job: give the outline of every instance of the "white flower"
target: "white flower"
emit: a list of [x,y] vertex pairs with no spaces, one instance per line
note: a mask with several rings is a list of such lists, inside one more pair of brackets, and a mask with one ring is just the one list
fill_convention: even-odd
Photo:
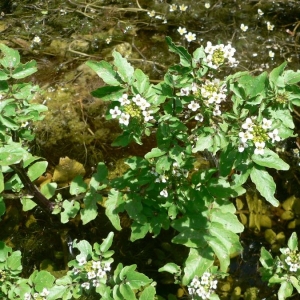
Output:
[[96,277],[96,273],[93,271],[91,271],[87,273],[87,275],[88,279],[92,279]]
[[43,288],[43,290],[40,294],[40,296],[47,296],[51,293],[46,289],[48,288]]
[[136,105],[140,106],[141,104],[145,99],[143,99],[138,93],[136,96],[132,98],[132,100]]
[[176,30],[178,31],[180,35],[186,34],[187,32],[186,28],[184,27],[180,27]]
[[269,120],[265,118],[263,118],[262,125],[261,127],[266,130],[266,129],[270,129],[272,125],[272,120]]
[[125,124],[123,125],[128,126],[130,118],[130,115],[126,113],[122,113],[119,119],[119,123],[121,124]]
[[246,144],[245,143],[241,143],[238,147],[238,151],[241,152],[243,152],[245,150],[246,146]]
[[121,115],[122,112],[120,111],[118,106],[115,106],[114,109],[110,109],[109,111],[113,119],[116,118]]
[[141,103],[138,105],[142,111],[144,111],[148,108],[150,107],[150,103],[148,102],[143,98],[142,97]]
[[195,34],[191,32],[187,33],[189,34],[185,34],[185,37],[188,42],[190,42],[196,40],[196,34]]
[[187,6],[183,4],[179,6],[179,10],[185,12],[187,10],[188,6]]
[[170,12],[176,11],[177,9],[177,5],[176,4],[172,4],[171,6],[170,4]]
[[100,269],[99,268],[97,275],[97,277],[102,278],[104,278],[106,276],[106,272],[104,270]]
[[246,32],[248,30],[248,26],[247,26],[243,24],[241,24],[240,27],[242,31]]
[[95,269],[100,269],[101,267],[101,262],[99,261],[92,261],[92,268]]
[[39,36],[36,36],[33,38],[33,42],[37,44],[41,43],[41,38]]
[[82,287],[85,289],[89,289],[90,287],[90,283],[89,282],[85,282],[81,284],[81,288]]
[[255,142],[255,145],[256,149],[254,150],[254,154],[259,155],[259,154],[263,155],[264,153],[265,142]]
[[253,123],[251,118],[247,118],[245,122],[245,123],[242,124],[242,128],[249,131],[252,131],[253,130],[252,126],[253,128]]
[[189,87],[185,87],[187,88],[181,88],[180,93],[181,96],[188,96],[190,92],[190,91]]
[[247,131],[245,132],[240,132],[239,134],[240,140],[242,143],[246,143],[248,140],[252,140],[253,138],[253,134],[251,132]]
[[210,7],[210,3],[208,2],[206,2],[204,6],[205,6],[206,9],[209,9]]
[[274,52],[270,50],[269,53],[268,53],[270,58],[274,58],[275,54]]
[[271,31],[274,29],[274,25],[272,25],[268,20],[267,24],[267,28],[270,32]]
[[112,37],[107,37],[109,38],[105,38],[107,39],[105,40],[107,44],[110,44],[111,40],[112,42]]
[[155,12],[153,9],[152,11],[148,11],[147,13],[149,16],[151,18],[155,16]]
[[217,280],[213,280],[212,282],[211,280],[210,287],[212,289],[216,289],[217,287],[218,280],[217,282]]
[[221,115],[222,111],[221,113],[220,106],[218,105],[216,105],[213,111],[213,115],[216,116],[217,116]]
[[197,102],[193,101],[192,100],[188,106],[188,108],[192,110],[193,111],[197,111],[197,110],[200,106]]
[[195,116],[195,120],[200,121],[198,122],[203,122],[204,118],[202,114],[198,113],[200,114],[198,114]]
[[281,140],[278,134],[278,129],[274,129],[273,131],[268,133],[269,137],[272,139],[272,143],[276,142],[274,141],[279,141]]
[[25,293],[24,296],[24,300],[31,300],[31,294],[29,293]]
[[130,102],[128,98],[128,95],[127,94],[123,94],[121,98],[118,99],[118,100],[121,104],[122,106],[130,104]]
[[290,267],[290,271],[292,272],[296,272],[298,269],[298,265],[296,264],[291,264]]
[[168,191],[165,189],[163,189],[160,193],[160,195],[164,197],[168,197]]
[[93,282],[93,286],[96,287],[97,287],[101,284],[100,283],[98,280],[95,279],[91,282]]
[[82,257],[78,259],[78,262],[79,266],[82,266],[86,264],[87,262],[86,258],[84,257]]
[[265,13],[260,9],[258,9],[258,13],[260,17],[261,16]]
[[110,271],[111,269],[110,264],[109,263],[105,263],[103,270],[106,271]]
[[144,117],[144,121],[147,122],[153,119],[153,116],[150,114],[154,112],[152,110],[148,111],[144,110],[142,113]]

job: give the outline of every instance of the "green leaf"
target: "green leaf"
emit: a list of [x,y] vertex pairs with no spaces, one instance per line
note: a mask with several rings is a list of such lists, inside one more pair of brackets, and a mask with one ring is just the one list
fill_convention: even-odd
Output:
[[9,74],[2,70],[0,70],[0,81],[4,81],[9,79],[10,78]]
[[133,242],[139,239],[141,239],[145,237],[147,233],[151,230],[151,227],[149,223],[144,224],[140,224],[136,221],[134,221],[131,226],[131,232],[130,241]]
[[105,183],[105,181],[108,175],[108,170],[104,163],[103,162],[99,162],[97,166],[96,172],[92,175],[92,177],[90,181],[90,187],[94,189],[96,191],[102,189],[104,189],[102,188],[107,186],[105,185],[100,186],[100,183]]
[[150,152],[148,152],[145,156],[146,159],[149,159],[162,156],[163,155],[167,152],[165,151],[164,151],[158,148],[152,148]]
[[272,269],[274,265],[274,260],[272,256],[269,251],[268,251],[263,247],[261,248],[260,261],[261,263],[264,268],[268,269]]
[[77,175],[72,181],[70,185],[70,187],[69,191],[71,195],[76,195],[76,196],[82,193],[85,193],[87,189],[87,185],[84,181],[82,176],[81,175]]
[[206,271],[213,265],[214,261],[214,254],[211,248],[210,247],[206,247],[203,249],[197,249],[191,248],[189,252],[189,254],[185,262],[184,275],[182,279],[182,284],[184,285],[188,285],[196,275],[200,277]]
[[119,52],[115,51],[114,50],[112,54],[114,58],[114,64],[117,68],[117,71],[122,80],[127,83],[131,83],[134,72],[134,69],[130,63],[128,63],[127,59],[122,57],[122,56]]
[[257,164],[261,166],[272,168],[279,170],[288,170],[290,166],[281,159],[276,153],[271,150],[267,148],[266,148],[263,155],[257,155],[253,154],[251,158]]
[[250,177],[252,181],[256,186],[257,189],[264,198],[274,206],[277,207],[279,204],[279,202],[274,196],[276,190],[276,186],[274,181],[272,177],[264,170],[253,167],[251,170]]
[[281,76],[287,64],[287,62],[284,62],[278,67],[272,70],[270,74],[269,73],[269,78],[270,84],[273,89],[275,89],[276,86],[280,87],[284,87],[284,82]]
[[160,272],[167,272],[172,274],[176,274],[180,272],[180,266],[176,265],[178,264],[172,263],[168,263],[166,264],[162,267],[157,270]]
[[152,279],[150,279],[145,275],[136,271],[130,271],[126,273],[126,277],[127,283],[130,287],[132,289],[137,289],[141,288],[141,287],[151,283],[152,281]]
[[7,258],[12,251],[12,248],[7,246],[6,245],[4,242],[0,241],[0,262],[4,262],[8,259]]
[[[3,192],[4,188],[4,177],[2,172],[0,170],[0,193]],[[0,215],[1,217],[1,213]]]
[[134,72],[133,77],[135,81],[134,82],[132,85],[136,90],[136,93],[142,94],[146,93],[150,86],[149,77],[143,73],[143,71],[139,69],[136,69]]
[[88,223],[96,218],[98,214],[98,211],[97,202],[102,200],[102,196],[100,195],[101,194],[88,192],[85,196],[83,200],[84,204],[84,208],[80,210],[81,219],[84,225]]
[[151,285],[149,286],[148,286],[144,289],[140,295],[139,300],[153,300],[157,299],[155,297],[156,292],[154,287]]
[[80,258],[85,257],[83,258],[87,259],[92,256],[92,248],[89,242],[85,240],[82,240],[77,243],[77,240],[74,240],[73,243],[73,247],[77,248],[80,252],[81,253],[76,256],[77,262]]
[[55,194],[56,193],[57,183],[53,182],[49,183],[43,184],[42,185],[40,190],[43,195],[48,199],[52,198]]
[[[63,297],[64,293],[65,295],[66,289],[66,284],[64,285],[58,285],[56,280],[56,284],[53,287],[49,289],[49,295],[47,296],[47,300],[65,299],[67,299]],[[68,299],[70,298],[66,298]],[[71,283],[70,284],[71,286]]]
[[48,162],[46,161],[39,161],[41,162],[36,162],[28,168],[28,169],[27,173],[30,180],[33,181],[40,177],[46,170],[48,165]]
[[41,270],[43,271],[39,271],[33,281],[35,288],[36,291],[38,292],[42,292],[44,288],[50,289],[52,287],[55,280],[55,277],[48,272]]
[[281,283],[278,293],[278,300],[284,300],[292,295],[293,291],[293,285],[289,282],[285,281]]
[[3,125],[9,129],[14,130],[15,130],[19,129],[19,125],[11,118],[0,115],[0,124]]
[[[265,91],[266,85],[267,73],[265,72],[257,76],[252,76],[248,74],[241,77],[238,81],[239,86],[243,88],[244,89],[246,98],[250,99],[254,98],[259,95]],[[262,99],[258,98],[261,100],[255,100],[255,103],[260,103]],[[253,105],[253,99],[251,102],[252,102]]]
[[240,233],[244,231],[244,227],[239,221],[237,217],[234,213],[231,213],[223,211],[223,206],[218,207],[220,208],[213,208],[211,211],[210,221],[212,222],[216,222],[223,225],[221,226],[225,228],[224,229],[228,230],[234,233]]
[[12,74],[12,78],[17,79],[21,79],[29,76],[36,72],[37,72],[36,61],[32,60],[33,61],[30,61],[25,64],[19,64],[14,70]]
[[66,223],[70,220],[68,219],[74,218],[77,214],[80,208],[80,206],[79,202],[73,200],[69,201],[70,200],[64,200],[63,203],[62,208],[63,206],[64,211],[61,212],[61,222],[65,224]]
[[112,65],[105,61],[98,62],[92,61],[87,61],[85,64],[97,73],[98,76],[107,84],[113,86],[118,86],[122,84],[122,82],[119,77],[116,71],[114,71]]
[[210,149],[212,147],[213,143],[213,139],[212,135],[205,135],[201,134],[197,139],[196,145],[195,146],[192,151],[194,153],[204,151],[206,149]]
[[21,199],[21,203],[23,207],[23,211],[28,211],[32,209],[37,206],[37,204],[29,198],[27,197],[22,197]]
[[100,247],[100,251],[103,253],[107,251],[108,251],[108,250],[111,246],[113,241],[114,233],[112,232],[110,232],[107,237],[101,244]]
[[291,236],[288,241],[288,246],[290,249],[290,250],[294,251],[298,250],[298,240],[296,232],[293,232]]
[[122,295],[124,300],[125,299],[136,299],[135,294],[127,283],[123,284],[121,284],[120,287],[120,292]]
[[169,47],[170,51],[171,51],[179,55],[180,59],[180,64],[183,66],[187,67],[191,67],[192,58],[191,56],[185,48],[181,46],[178,46],[178,47],[173,43],[171,38],[167,36],[166,39],[166,41]]
[[111,189],[109,193],[108,199],[105,202],[105,206],[106,208],[105,213],[114,227],[118,230],[121,230],[122,228],[120,224],[120,219],[118,213],[124,211],[124,207],[125,206],[121,205],[125,203],[120,192],[116,191],[118,190]]
[[300,72],[299,70],[295,72],[296,71],[290,70],[286,70],[283,74],[284,81],[286,85],[289,85],[297,83],[300,81]]
[[20,61],[20,56],[18,51],[10,48],[7,46],[3,44],[0,44],[0,49],[2,52],[4,56],[1,60],[0,58],[0,64],[1,64],[5,67],[3,68],[9,69],[14,68],[19,65]]
[[207,236],[206,234],[205,238],[208,244],[213,250],[216,256],[218,257],[220,265],[220,271],[222,272],[226,272],[228,267],[230,263],[230,259],[228,250],[226,248],[221,241],[217,238],[213,236]]
[[91,95],[98,98],[101,98],[102,101],[117,101],[122,95],[125,90],[123,87],[119,86],[103,86],[105,87],[101,87],[91,92]]
[[294,287],[297,289],[298,294],[300,294],[300,287],[299,280],[294,276],[290,276],[289,278]]
[[18,273],[21,272],[22,268],[22,265],[21,260],[22,256],[20,251],[14,251],[7,259],[6,264],[8,268],[12,271],[18,271]]

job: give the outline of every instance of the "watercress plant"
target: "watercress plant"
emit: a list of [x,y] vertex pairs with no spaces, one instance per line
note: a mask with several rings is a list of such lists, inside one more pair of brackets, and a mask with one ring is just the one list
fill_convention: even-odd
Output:
[[[95,90],[92,95],[109,102],[107,119],[115,119],[123,131],[113,144],[122,148],[133,142],[140,144],[147,138],[152,140],[154,144],[151,150],[142,156],[129,157],[126,161],[128,169],[118,177],[108,180],[108,171],[104,163],[99,162],[96,170],[88,184],[79,175],[70,183],[69,192],[73,198],[65,199],[57,192],[55,183],[49,183],[39,190],[31,183],[46,170],[47,163],[29,152],[27,141],[32,139],[30,127],[25,127],[23,123],[39,120],[45,107],[31,102],[32,94],[38,89],[29,84],[16,83],[9,87],[9,80],[22,78],[31,74],[36,70],[34,61],[21,65],[18,52],[2,45],[0,47],[5,57],[1,59],[0,82],[1,105],[0,192],[11,189],[20,190],[25,186],[29,194],[23,201],[23,209],[27,210],[39,204],[47,212],[60,215],[63,224],[80,214],[83,225],[97,218],[100,201],[105,207],[106,215],[116,230],[122,230],[119,214],[125,212],[131,220],[131,242],[141,239],[150,234],[155,238],[164,230],[173,229],[175,233],[171,242],[185,246],[189,252],[180,266],[171,261],[158,270],[173,274],[177,283],[187,287],[186,292],[196,299],[219,299],[216,293],[217,278],[226,276],[231,257],[241,254],[242,248],[239,237],[245,226],[238,220],[232,199],[245,193],[245,184],[252,181],[259,193],[273,206],[279,206],[279,201],[275,198],[276,185],[268,169],[288,170],[289,166],[274,150],[277,143],[293,136],[294,125],[291,113],[294,105],[300,105],[300,91],[297,84],[300,80],[300,72],[285,70],[286,62],[269,73],[265,72],[256,76],[246,71],[223,76],[239,64],[234,57],[235,50],[230,44],[214,46],[210,43],[197,49],[191,54],[183,47],[177,45],[167,36],[166,41],[171,52],[179,56],[178,63],[170,67],[159,84],[152,84],[148,76],[140,69],[136,69],[115,50],[112,63],[91,61],[85,63],[98,74],[106,85]],[[147,276],[136,271],[136,265],[125,267],[119,262],[112,275],[111,266],[113,253],[110,249],[113,233],[100,245],[96,243],[93,248],[87,241],[74,241],[73,246],[81,252],[68,265],[73,268],[63,277],[56,279],[46,271],[36,271],[27,279],[21,278],[20,254],[3,245],[0,251],[0,269],[4,276],[1,292],[10,299],[78,299],[82,294],[97,293],[104,299],[156,299],[155,284]],[[13,171],[17,174],[6,182],[3,174]],[[3,200],[0,209],[1,216],[6,211]],[[267,269],[266,259],[262,258],[263,267]],[[264,249],[261,257],[268,257]]]

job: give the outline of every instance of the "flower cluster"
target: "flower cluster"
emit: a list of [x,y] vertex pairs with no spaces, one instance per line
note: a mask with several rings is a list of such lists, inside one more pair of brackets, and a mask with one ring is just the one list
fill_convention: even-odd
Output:
[[288,248],[284,248],[280,250],[282,251],[281,252],[288,257],[285,258],[285,261],[288,266],[290,272],[297,272],[300,267],[300,255],[299,251],[293,251]]
[[82,258],[78,259],[78,265],[82,268],[78,268],[74,267],[72,271],[74,275],[81,274],[81,278],[85,277],[88,280],[81,284],[81,287],[85,289],[90,289],[91,285],[94,287],[98,287],[101,282],[106,283],[107,276],[107,272],[111,271],[110,262],[97,261],[93,260],[87,262],[86,258],[85,257],[81,257]]
[[246,147],[248,147],[248,141],[252,142],[255,146],[254,154],[259,154],[263,155],[265,146],[267,141],[271,140],[272,144],[273,143],[280,140],[278,133],[278,129],[271,130],[272,124],[272,120],[265,119],[264,117],[261,124],[257,123],[255,118],[247,118],[245,122],[242,124],[242,128],[244,131],[239,132],[240,142],[239,149],[238,147],[239,152],[243,152]]
[[220,80],[215,78],[211,82],[210,80],[206,80],[204,84],[202,85],[200,89],[201,95],[204,99],[204,104],[209,107],[213,107],[213,115],[216,116],[221,115],[220,105],[221,103],[222,102],[226,100],[226,94],[227,92],[226,85],[221,83]]
[[204,50],[207,54],[207,58],[206,58],[208,66],[214,69],[216,69],[227,61],[230,66],[233,67],[237,66],[238,63],[234,57],[233,57],[236,50],[237,49],[233,48],[229,43],[225,47],[223,43],[218,45],[213,46],[211,42],[207,42],[207,45]]
[[175,4],[171,4],[170,7],[169,11],[172,12],[176,11],[178,7],[181,12],[185,12],[187,10],[188,6],[187,6],[183,4],[182,4],[178,6]]
[[198,297],[196,299],[199,297],[202,299],[209,299],[211,295],[217,287],[217,281],[214,276],[210,273],[209,272],[205,272],[199,280],[199,276],[195,276],[192,281],[188,287],[188,291],[190,295]]
[[51,293],[45,288],[41,291],[43,292],[38,293],[34,293],[33,297],[32,298],[30,293],[25,293],[24,296],[24,300],[29,300],[33,299],[40,300],[46,300],[48,295]]
[[119,119],[119,123],[124,125],[127,126],[129,125],[130,118],[135,118],[140,121],[147,122],[153,119],[152,112],[149,108],[151,106],[149,102],[138,94],[133,97],[129,100],[128,94],[123,94],[121,98],[117,101],[119,101],[121,105],[121,110],[119,106],[115,106],[114,108],[109,110],[110,115],[111,114],[112,118],[117,118]]

